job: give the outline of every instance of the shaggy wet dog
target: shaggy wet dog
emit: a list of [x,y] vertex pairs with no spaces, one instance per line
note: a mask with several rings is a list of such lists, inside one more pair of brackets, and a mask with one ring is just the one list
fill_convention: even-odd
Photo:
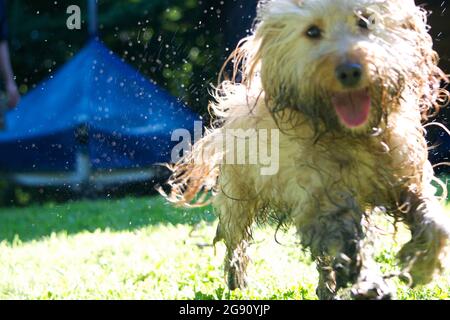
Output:
[[[391,299],[392,294],[374,260],[372,249],[373,211],[380,209],[406,225],[411,232],[411,237],[398,254],[403,276],[413,286],[427,284],[442,267],[443,255],[449,236],[449,225],[431,182],[435,180],[432,167],[427,158],[427,145],[425,137],[425,122],[448,101],[448,92],[440,87],[449,80],[438,67],[438,55],[434,52],[426,21],[427,13],[411,0],[270,0],[260,2],[253,34],[242,41],[230,59],[234,66],[234,73],[217,88],[211,108],[215,120],[205,136],[194,144],[192,151],[172,167],[171,192],[166,195],[169,200],[179,205],[204,205],[209,194],[213,194],[211,201],[220,219],[215,242],[224,240],[227,248],[225,273],[230,290],[246,286],[246,271],[249,261],[246,251],[252,237],[252,226],[255,221],[264,222],[270,217],[295,225],[303,247],[308,248],[317,265],[320,277],[317,292],[320,299],[336,299],[340,289],[349,288],[355,299]],[[276,156],[272,158],[258,157],[261,153]]]

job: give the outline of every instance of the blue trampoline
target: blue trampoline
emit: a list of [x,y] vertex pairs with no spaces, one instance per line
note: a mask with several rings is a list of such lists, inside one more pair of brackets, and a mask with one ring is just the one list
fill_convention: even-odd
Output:
[[[194,122],[200,118],[183,104],[163,90],[143,77],[139,72],[128,65],[115,55],[98,40],[91,40],[85,48],[55,74],[23,98],[19,106],[6,115],[6,131],[0,132],[0,172],[14,177],[17,182],[31,185],[60,184],[72,184],[101,175],[105,181],[120,173],[124,179],[144,178],[149,176],[142,174],[156,163],[169,162],[171,150],[175,143],[171,141],[171,135],[174,129],[183,128],[193,132]],[[121,178],[113,179],[117,184]]]

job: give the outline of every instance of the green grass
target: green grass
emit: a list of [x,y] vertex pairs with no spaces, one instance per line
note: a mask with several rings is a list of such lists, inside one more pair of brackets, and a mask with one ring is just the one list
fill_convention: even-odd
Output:
[[[58,205],[51,204],[21,209],[0,209],[0,299],[316,299],[314,292],[317,276],[314,265],[296,244],[296,240],[291,231],[279,237],[282,245],[275,243],[273,228],[258,229],[251,251],[250,284],[248,289],[231,293],[224,287],[222,263],[225,247],[219,243],[215,251],[211,244],[215,232],[215,217],[207,210],[176,210],[166,204],[159,198],[129,199],[91,202],[87,201]],[[411,290],[396,282],[398,298],[403,299],[448,299],[450,295],[450,281],[448,273],[427,287]],[[386,271],[394,270],[394,251],[400,246],[384,240],[378,249],[377,259]]]

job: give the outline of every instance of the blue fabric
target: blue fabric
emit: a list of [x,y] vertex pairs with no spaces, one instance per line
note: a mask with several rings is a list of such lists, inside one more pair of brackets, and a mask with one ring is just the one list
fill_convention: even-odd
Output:
[[174,129],[183,128],[193,132],[194,122],[200,118],[188,108],[163,90],[147,80],[136,70],[123,62],[98,40],[92,40],[83,50],[53,76],[23,98],[19,106],[7,114],[6,121],[7,130],[0,133],[0,172],[26,172],[67,171],[73,170],[76,150],[81,147],[75,136],[76,129],[84,125],[88,128],[89,137],[88,148],[94,169],[122,169],[146,167],[156,163],[170,161],[171,150],[175,143],[170,138]]

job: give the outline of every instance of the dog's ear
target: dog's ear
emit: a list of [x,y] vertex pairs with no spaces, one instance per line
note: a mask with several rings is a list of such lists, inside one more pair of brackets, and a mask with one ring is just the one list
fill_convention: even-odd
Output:
[[429,27],[427,23],[429,13],[423,6],[417,6],[413,0],[398,0],[398,6],[407,10],[404,11],[406,15],[401,26],[404,30],[405,38],[416,49],[411,52],[416,59],[416,63],[410,68],[408,77],[414,79],[415,83],[414,89],[415,93],[420,99],[420,107],[423,119],[427,120],[430,116],[434,116],[440,110],[442,106],[446,106],[448,102],[449,92],[441,87],[441,83],[449,83],[449,77],[438,67],[439,59],[439,55],[433,50],[433,40],[429,32]]
[[[416,32],[421,32],[422,28],[421,27],[422,23],[426,23],[427,17],[427,11],[421,7],[419,8],[416,4],[414,0],[397,0],[399,4],[403,10],[406,14],[406,19],[402,27],[406,29],[415,31]],[[418,12],[422,12],[419,18],[418,20]]]
[[298,12],[303,4],[304,0],[260,0],[257,10],[257,16],[258,16],[257,20],[261,21],[266,20],[268,16],[277,16],[292,13]]

